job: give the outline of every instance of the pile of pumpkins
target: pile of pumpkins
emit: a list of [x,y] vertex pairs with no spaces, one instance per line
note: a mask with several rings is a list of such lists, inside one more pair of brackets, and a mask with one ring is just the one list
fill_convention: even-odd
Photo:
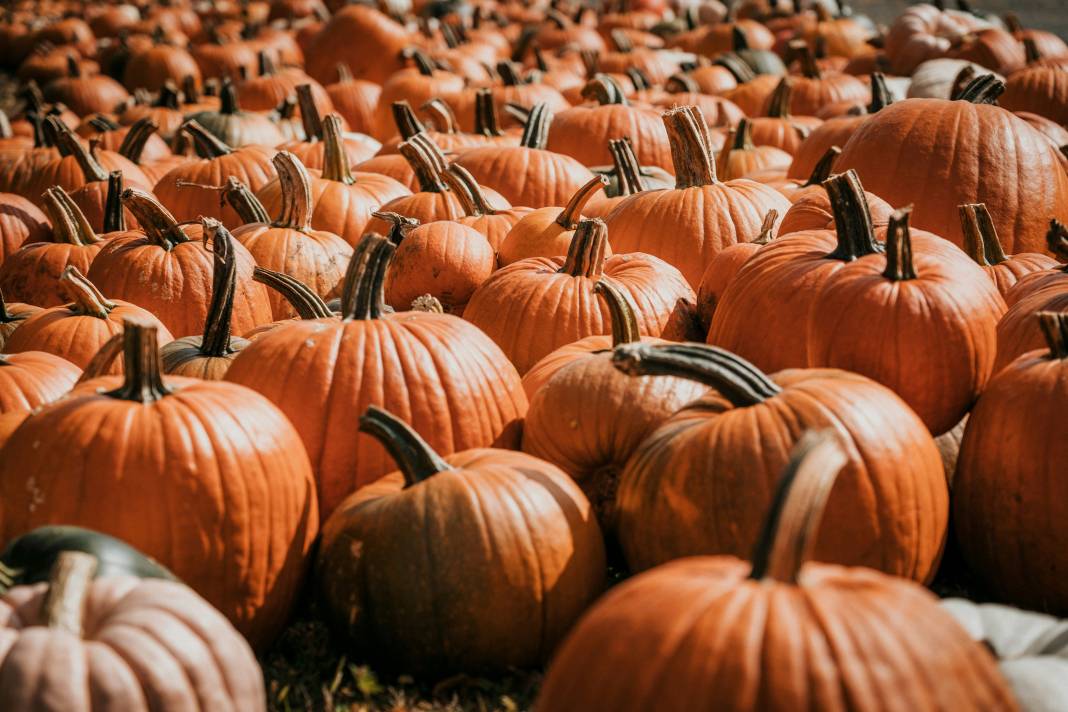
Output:
[[[887,28],[830,0],[441,1],[233,0],[15,0],[0,18],[0,61],[19,94],[0,123],[0,709],[68,710],[257,710],[267,706],[257,658],[286,626],[305,587],[321,601],[333,634],[361,660],[422,680],[548,665],[537,710],[1057,710],[1068,695],[1068,547],[1068,45],[1055,35],[968,6],[911,5]],[[927,590],[953,538],[974,578],[996,603],[941,602]],[[634,575],[606,594],[609,562]]]

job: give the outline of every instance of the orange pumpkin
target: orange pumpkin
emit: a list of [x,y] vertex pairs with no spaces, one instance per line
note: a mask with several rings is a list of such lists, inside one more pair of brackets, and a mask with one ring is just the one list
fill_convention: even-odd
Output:
[[381,141],[386,141],[396,134],[398,127],[394,120],[393,106],[395,102],[406,101],[412,105],[419,106],[436,97],[447,95],[461,91],[465,83],[462,77],[452,73],[438,69],[432,60],[420,48],[408,47],[403,52],[404,59],[412,61],[414,66],[395,71],[382,85],[382,90],[375,113],[375,122],[371,134]]
[[718,155],[716,169],[717,177],[726,181],[742,178],[750,178],[755,174],[774,174],[784,176],[792,161],[791,155],[785,151],[772,145],[755,145],[753,138],[753,128],[750,120],[743,118],[728,136],[728,142]]
[[[309,168],[323,169],[325,165],[326,155],[326,146],[324,138],[325,123],[315,103],[311,84],[302,84],[297,87],[297,103],[300,109],[300,115],[294,139],[282,144],[279,148],[293,153]],[[338,145],[349,166],[373,157],[382,147],[380,143],[369,136],[349,132],[339,133]],[[345,129],[344,120],[336,113],[330,114],[337,116],[340,128]]]
[[[581,212],[594,195],[608,184],[608,179],[602,175],[596,175],[571,196],[564,208],[548,207],[535,210],[522,217],[509,231],[501,243],[498,257],[501,265],[506,266],[530,257],[553,257],[567,253],[577,226],[583,218]],[[611,255],[611,246],[605,245],[606,256]]]
[[[253,145],[271,147],[281,144],[284,140],[283,133],[266,115],[243,109],[238,97],[236,87],[228,80],[223,80],[219,92],[220,106],[191,113],[187,120],[194,121],[209,132],[225,145],[237,148]],[[180,123],[176,131],[183,127]]]
[[52,102],[61,102],[80,116],[84,116],[99,112],[109,113],[115,111],[116,107],[129,98],[129,94],[123,86],[110,77],[98,74],[92,75],[83,74],[80,64],[72,54],[67,56],[68,73],[66,77],[57,78],[45,85],[43,91],[45,99]]
[[490,204],[482,188],[471,173],[458,163],[453,163],[441,176],[449,186],[463,207],[466,215],[453,219],[457,223],[473,228],[485,237],[495,254],[500,248],[506,236],[517,223],[532,212],[531,208],[522,207],[496,208]]
[[796,79],[784,76],[769,97],[761,116],[752,118],[753,141],[758,145],[780,148],[792,156],[796,154],[808,135],[824,123],[814,116],[794,116],[791,107]]
[[380,84],[362,78],[357,80],[346,62],[340,62],[336,65],[337,81],[324,87],[336,110],[353,131],[369,134],[374,126],[374,112],[382,91]]
[[2,290],[0,290],[0,354],[5,351],[6,343],[12,333],[28,318],[41,311],[40,307],[14,302],[6,302]]
[[764,246],[770,243],[774,236],[775,223],[778,219],[777,211],[773,209],[766,215],[759,234],[752,240],[739,242],[724,248],[710,261],[701,279],[697,292],[697,316],[703,333],[707,334],[718,302],[726,288],[730,284],[746,262]]
[[60,398],[74,386],[81,374],[81,369],[65,359],[46,352],[28,351],[14,354],[0,353],[0,414],[21,411],[30,411]]
[[1005,254],[992,219],[984,203],[959,205],[964,241],[964,250],[983,270],[990,278],[1003,298],[1020,279],[1034,273],[1055,268],[1057,261],[1045,254],[1035,253],[1025,253],[1009,256]]
[[1031,112],[1052,120],[1058,124],[1068,123],[1068,71],[1046,67],[1035,67],[1022,70],[1011,75],[1006,82],[1004,94],[999,98],[999,105],[1013,112]]

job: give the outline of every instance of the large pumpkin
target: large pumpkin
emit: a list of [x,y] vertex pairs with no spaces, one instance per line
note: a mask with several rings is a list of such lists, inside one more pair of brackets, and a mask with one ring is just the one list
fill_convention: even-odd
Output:
[[847,446],[847,470],[830,498],[828,518],[815,547],[818,560],[867,567],[923,582],[932,577],[941,554],[948,519],[948,493],[939,453],[929,432],[903,401],[886,388],[862,376],[832,369],[790,369],[768,376],[743,359],[720,349],[695,344],[657,346],[633,344],[616,348],[614,359],[620,369],[633,375],[669,375],[692,378],[714,389],[664,422],[632,455],[621,475],[617,499],[619,536],[630,567],[639,571],[688,554],[742,554],[758,530],[762,513],[770,502],[774,479],[788,459],[790,448],[807,428],[834,428]]
[[822,536],[837,523],[834,508],[822,513],[838,472],[849,457],[847,444],[836,444],[832,433],[805,437],[779,465],[784,473],[776,485],[768,485],[765,524],[749,533],[749,544],[756,540],[751,564],[732,556],[689,558],[668,564],[624,582],[599,601],[564,642],[549,669],[537,702],[538,709],[560,712],[662,710],[666,712],[700,709],[745,712],[752,710],[820,710],[824,712],[881,712],[897,705],[918,712],[1017,710],[1011,693],[988,652],[961,629],[930,593],[913,583],[866,569],[807,562],[818,530]]
[[0,353],[0,413],[19,411],[29,411],[59,398],[72,388],[81,374],[81,369],[65,359],[49,353],[30,351],[13,354]]
[[412,425],[426,433],[432,445],[443,453],[515,441],[514,427],[528,407],[517,372],[497,346],[471,325],[452,315],[410,312],[386,313],[382,288],[394,247],[384,237],[369,235],[357,246],[342,293],[343,319],[300,320],[263,334],[241,353],[228,370],[227,380],[250,386],[276,404],[292,420],[304,442],[317,476],[321,511],[328,515],[349,493],[391,470],[385,450],[369,436],[353,436],[355,418],[370,405],[379,405],[407,418]]
[[373,405],[360,420],[359,430],[383,444],[401,470],[361,488],[343,502],[326,523],[317,568],[328,611],[360,651],[397,668],[427,674],[504,670],[510,667],[530,667],[546,660],[568,628],[605,585],[605,557],[601,534],[588,502],[573,482],[555,466],[520,452],[482,448],[463,451],[441,458],[408,424]]
[[77,388],[70,396],[32,414],[6,442],[0,469],[0,499],[3,503],[2,540],[7,541],[42,524],[63,523],[89,527],[125,540],[162,563],[224,613],[256,645],[265,645],[281,628],[298,591],[318,522],[311,470],[297,434],[281,412],[256,393],[236,385],[176,377],[161,379],[155,327],[127,320],[124,333],[125,376],[94,379]]

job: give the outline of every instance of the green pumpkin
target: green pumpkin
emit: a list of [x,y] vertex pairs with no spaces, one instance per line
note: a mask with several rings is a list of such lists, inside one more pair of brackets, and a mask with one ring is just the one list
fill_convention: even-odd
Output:
[[61,552],[76,551],[92,554],[98,560],[97,577],[113,575],[130,575],[140,578],[154,578],[170,580],[178,580],[171,572],[155,561],[119,539],[88,529],[72,526],[45,526],[33,530],[11,541],[0,555],[0,594],[6,593],[10,587],[47,581],[53,565]]

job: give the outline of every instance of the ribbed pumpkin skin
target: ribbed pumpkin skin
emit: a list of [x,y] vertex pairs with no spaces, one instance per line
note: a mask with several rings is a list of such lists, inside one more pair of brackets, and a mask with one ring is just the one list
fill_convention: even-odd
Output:
[[[400,473],[391,474],[361,489],[345,500],[325,525],[318,564],[326,598],[334,609],[355,612],[355,620],[338,621],[358,646],[407,670],[497,670],[543,663],[578,616],[603,588],[605,571],[603,541],[588,501],[560,469],[523,453],[476,448],[445,457],[452,467],[406,489]],[[413,661],[404,652],[418,650],[421,660]]]
[[[1058,511],[1068,497],[1068,481],[1064,476],[1068,459],[1068,425],[1064,417],[1068,388],[1068,360],[1051,358],[1047,347],[1022,355],[994,377],[971,413],[961,446],[954,486],[954,519],[958,540],[969,565],[997,595],[1015,604],[1061,615],[1068,613],[1068,564],[1063,543],[1068,535],[1068,522]],[[1042,334],[1032,313],[1029,320],[1035,332]],[[1063,298],[1061,311],[1068,302]]]
[[408,309],[415,298],[428,293],[435,297],[452,313],[463,309],[473,293],[493,272],[496,261],[494,250],[484,236],[473,228],[450,221],[438,221],[416,227],[404,236],[389,267],[385,291],[386,303],[401,311]]
[[29,411],[59,398],[71,389],[81,374],[81,369],[63,358],[43,352],[24,352],[24,353],[0,355],[0,414],[15,411]]
[[308,452],[318,481],[320,509],[325,518],[349,493],[395,469],[384,448],[370,436],[356,433],[356,421],[369,405],[379,405],[411,424],[441,454],[513,441],[515,424],[526,412],[527,402],[517,373],[495,345],[463,320],[449,315],[405,312],[377,319],[340,322],[320,320],[296,322],[260,336],[235,359],[225,379],[254,388],[276,404],[296,426]]
[[699,320],[706,334],[719,301],[726,289],[744,265],[763,245],[752,242],[741,242],[724,248],[710,261],[701,279],[697,292],[697,312]]
[[625,200],[605,218],[613,250],[619,253],[642,252],[657,256],[680,270],[692,286],[697,286],[708,263],[722,247],[746,240],[758,233],[767,211],[774,208],[783,216],[790,207],[789,201],[773,188],[748,180],[742,179],[706,186],[681,189],[644,191]]
[[[175,392],[147,405],[98,394],[122,386],[122,377],[105,377],[85,382],[70,396],[30,416],[7,442],[0,467],[0,501],[4,501],[3,541],[42,525],[62,523],[86,527],[121,538],[161,563],[225,614],[254,645],[265,645],[282,628],[301,584],[307,556],[319,526],[311,470],[296,432],[278,410],[254,392],[233,385],[172,376],[164,381]],[[54,443],[62,432],[61,446],[41,447],[42,443]]]
[[[84,186],[89,182],[77,159],[73,156],[56,157],[33,171],[27,183],[18,192],[38,206],[43,207],[42,195],[49,187],[58,186],[70,193]],[[126,186],[148,191],[152,189],[151,182],[137,165],[116,152],[101,150],[96,153],[97,162],[108,172],[118,170],[122,172]]]
[[80,245],[65,243],[41,242],[24,245],[7,258],[0,267],[0,287],[7,299],[43,307],[51,307],[63,304],[67,301],[60,287],[59,280],[67,266],[74,266],[83,274],[89,273],[92,263],[101,250],[103,243]]
[[[464,312],[464,318],[478,327],[497,343],[522,375],[542,358],[557,348],[589,336],[609,333],[611,324],[608,309],[594,293],[596,279],[559,272],[566,259],[537,257],[519,261],[497,271],[475,292]],[[616,254],[605,259],[603,274],[625,292],[634,304],[641,334],[672,339],[685,339],[692,328],[692,309],[696,296],[677,271],[661,260],[646,254]]]
[[831,104],[843,102],[857,102],[862,104],[870,101],[870,92],[867,86],[857,78],[847,74],[829,75],[818,79],[801,77],[795,78],[789,112],[798,116],[815,116],[820,109]]
[[[997,325],[997,356],[994,368],[996,374],[1018,358],[1036,349],[1043,348],[1046,343],[1034,316],[1036,312],[1045,311],[1059,312],[1068,310],[1068,274],[1059,272],[1035,273],[1036,279],[1018,283],[1027,286],[1028,283],[1046,285],[1032,290],[1021,290],[1021,296],[1009,308]],[[1040,279],[1046,274],[1050,274],[1048,280]],[[1013,295],[1016,290],[1012,290],[1009,294]]]
[[519,146],[505,147],[491,146],[463,150],[455,161],[472,173],[478,183],[498,191],[511,205],[535,208],[553,206],[564,207],[575,192],[595,176],[591,171],[576,159],[561,153]]
[[0,193],[0,265],[26,242],[35,242],[49,239],[51,231],[46,216],[31,201],[12,193]]
[[1045,67],[1032,67],[1012,74],[1007,80],[1005,93],[999,99],[999,105],[1010,111],[1017,112],[1030,112],[1051,120],[1060,125],[1068,123],[1068,71]]
[[592,106],[576,106],[556,114],[549,130],[548,149],[571,156],[586,166],[612,165],[612,156],[608,146],[609,139],[631,138],[640,165],[650,165],[672,171],[673,165],[666,131],[658,112],[654,110],[618,104]]
[[[833,230],[836,224],[828,194],[823,187],[817,185],[799,189],[793,192],[790,199],[793,204],[783,217],[778,229],[778,235],[785,235],[796,232],[816,230]],[[865,190],[865,193],[874,228],[886,227],[894,209],[883,199]]]
[[1050,217],[1068,218],[1068,179],[1055,150],[1043,135],[1004,109],[994,106],[933,99],[919,99],[897,102],[880,111],[861,126],[846,145],[834,168],[839,172],[855,168],[867,190],[896,206],[913,205],[912,225],[933,232],[962,247],[963,237],[957,206],[964,203],[986,203],[1007,253],[1045,252],[1044,238]]
[[42,311],[38,307],[16,302],[5,302],[5,307],[10,321],[0,321],[0,353],[7,353],[6,344],[12,333],[20,326],[31,316]]
[[163,176],[153,189],[153,193],[173,214],[178,221],[198,221],[202,216],[213,217],[222,221],[227,228],[232,230],[245,223],[228,204],[220,204],[218,192],[193,186],[179,187],[175,184],[179,180],[210,186],[223,186],[230,177],[235,177],[255,192],[278,176],[271,161],[275,151],[261,146],[246,146],[224,156],[208,160],[199,160],[178,166]]
[[819,710],[823,712],[966,712],[1018,709],[992,658],[920,587],[863,569],[809,563],[802,571],[799,587],[747,579],[749,564],[729,557],[704,557],[674,562],[623,583],[603,597],[560,647],[537,701],[538,709],[556,712],[585,712],[604,709],[616,712],[714,710],[725,712]]
[[819,561],[871,567],[893,575],[926,582],[934,573],[941,554],[948,518],[948,493],[939,452],[921,420],[890,390],[862,376],[830,369],[785,370],[770,377],[784,391],[758,405],[737,409],[714,390],[670,418],[642,444],[623,470],[617,499],[619,536],[631,569],[643,570],[678,557],[701,554],[747,555],[769,505],[779,475],[788,460],[792,446],[806,429],[834,428],[847,444],[848,461],[833,488],[812,556]]
[[85,601],[83,638],[79,639],[64,631],[47,628],[42,611],[48,590],[45,584],[13,588],[0,601],[0,707],[12,710],[63,710],[67,712],[145,712],[162,709],[212,710],[219,712],[260,712],[265,709],[265,691],[257,661],[246,643],[221,614],[185,586],[174,582],[138,579],[130,576],[111,576],[92,581]]
[[860,116],[849,116],[833,118],[816,127],[801,141],[793,155],[794,157],[786,177],[803,180],[808,178],[817,164],[832,146],[843,147],[862,124],[870,117],[866,115]]
[[1024,277],[1056,268],[1059,263],[1047,255],[1035,253],[1021,253],[1023,254],[1012,255],[1002,262],[997,264],[981,265],[983,270],[991,280],[1001,295],[1006,297],[1012,288]]

